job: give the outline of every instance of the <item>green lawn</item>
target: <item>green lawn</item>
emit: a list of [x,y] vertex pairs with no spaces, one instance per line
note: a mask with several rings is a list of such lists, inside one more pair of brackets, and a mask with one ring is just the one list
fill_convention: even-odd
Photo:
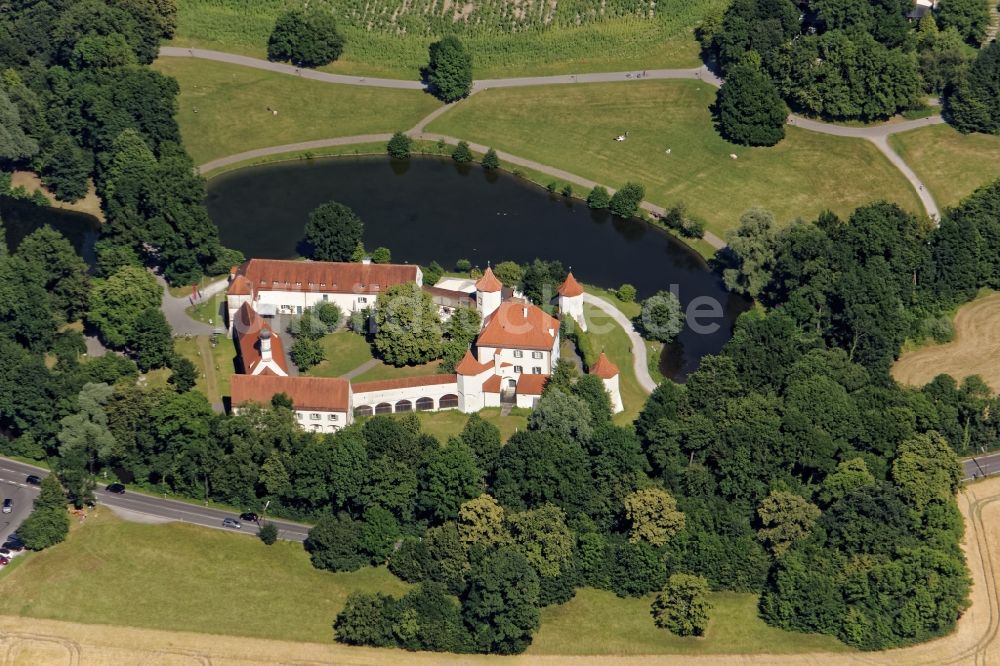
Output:
[[[619,425],[630,425],[639,414],[648,396],[637,381],[632,363],[631,342],[623,329],[602,311],[593,306],[584,303],[584,313],[588,326],[588,334],[596,351],[604,351],[610,360],[618,366],[620,372],[619,379],[619,387],[624,411],[616,415],[614,420]],[[606,328],[606,332],[599,332]]]
[[[522,15],[515,21],[507,0],[482,0],[459,7],[423,0],[375,0],[361,4],[329,0],[326,4],[335,10],[346,44],[341,59],[321,69],[334,72],[416,79],[422,66],[426,65],[428,44],[436,40],[458,13],[473,12],[467,21],[456,26],[458,34],[474,55],[474,74],[477,78],[593,71],[611,71],[663,67],[693,67],[699,65],[698,46],[692,31],[708,10],[726,7],[726,0],[661,0],[642,18],[638,14],[645,11],[643,6],[615,0],[580,0],[560,3],[525,0],[515,5]],[[304,0],[180,0],[175,46],[193,46],[264,57],[268,36],[279,13],[286,8],[305,4]]]
[[425,364],[397,367],[380,361],[378,365],[356,377],[352,381],[352,383],[392,379],[417,376],[430,375],[438,374],[439,359]]
[[[456,410],[444,410],[436,412],[415,412],[420,420],[422,432],[433,435],[444,444],[450,437],[459,435],[467,422],[469,415]],[[526,429],[529,410],[514,408],[509,416],[500,416],[500,408],[486,408],[479,412],[480,417],[497,426],[500,431],[501,441],[505,442],[516,431]]]
[[679,637],[655,626],[649,612],[653,597],[622,599],[609,592],[586,588],[578,591],[574,599],[563,605],[542,609],[541,627],[528,651],[528,655],[585,655],[608,654],[632,655],[653,654],[683,654],[758,653],[773,654],[809,652],[848,651],[848,647],[829,636],[790,632],[768,626],[756,615],[757,596],[750,594],[712,593],[709,601],[715,606],[710,612],[710,624],[704,637]]
[[890,143],[916,173],[929,189],[940,207],[954,206],[978,187],[1000,178],[1000,136],[981,134],[962,134],[948,125],[936,125],[890,136]]
[[309,369],[306,374],[311,376],[330,377],[338,377],[354,369],[373,358],[370,345],[362,336],[346,330],[339,330],[331,334],[325,335],[320,341],[324,351],[325,359],[322,363]]
[[373,133],[385,133],[408,129],[440,105],[436,99],[420,91],[396,90],[358,86],[333,85],[239,66],[185,58],[163,58],[154,63],[155,69],[177,79],[181,87],[177,117],[185,145],[197,165],[216,158],[252,149],[318,139]]
[[221,403],[223,396],[228,396],[231,375],[235,372],[235,364],[236,352],[231,338],[224,335],[219,337],[217,345],[212,348],[209,336],[181,337],[174,339],[174,346],[177,353],[191,361],[195,366],[198,376],[195,389],[204,393],[212,404]]
[[270,548],[255,538],[185,524],[145,525],[120,521],[103,507],[80,528],[75,528],[66,542],[35,555],[0,582],[6,613],[58,620],[329,643],[333,638],[331,624],[351,591],[378,591],[398,595],[409,587],[382,568],[365,568],[353,573],[330,573],[313,569],[301,544],[281,541]]
[[[428,130],[485,144],[615,187],[631,179],[645,185],[649,201],[665,206],[683,202],[718,235],[735,226],[742,212],[753,205],[770,208],[782,224],[800,216],[810,219],[827,207],[843,215],[860,205],[879,198],[893,199],[912,211],[922,211],[917,196],[900,173],[866,140],[834,137],[789,127],[787,138],[772,148],[744,148],[727,143],[715,132],[709,108],[715,97],[715,88],[696,81],[647,81],[639,83],[568,85],[486,90],[473,96],[432,122]],[[614,138],[628,130],[628,140],[617,143]]]

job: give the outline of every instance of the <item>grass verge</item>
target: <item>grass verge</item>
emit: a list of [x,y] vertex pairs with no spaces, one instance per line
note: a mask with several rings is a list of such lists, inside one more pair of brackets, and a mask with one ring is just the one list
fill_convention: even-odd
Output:
[[955,206],[978,187],[1000,178],[1000,136],[980,134],[962,134],[948,125],[935,125],[890,136],[889,143],[916,173],[929,189],[940,207]]
[[[645,184],[648,200],[666,207],[682,201],[719,236],[736,225],[742,212],[755,205],[770,208],[782,224],[798,217],[813,218],[826,207],[845,215],[858,206],[882,198],[896,201],[909,210],[922,211],[917,196],[901,174],[868,141],[829,136],[789,126],[785,140],[771,148],[742,148],[726,142],[715,131],[709,109],[715,98],[715,88],[699,81],[648,81],[627,83],[566,85],[486,90],[473,96],[433,121],[427,130],[481,143],[615,187],[631,180]],[[613,139],[628,130],[628,140],[619,143]]]
[[[449,437],[459,436],[470,416],[457,410],[444,410],[436,412],[415,412],[421,423],[422,432],[435,436],[440,442],[445,443]],[[514,408],[509,416],[501,416],[499,408],[487,408],[478,412],[481,418],[497,426],[500,431],[502,443],[506,441],[509,437],[517,431],[526,429],[528,417],[531,410]]]
[[339,377],[372,359],[371,346],[362,336],[347,330],[340,330],[331,334],[325,335],[320,341],[325,357],[323,362],[309,369],[306,375],[323,377]]

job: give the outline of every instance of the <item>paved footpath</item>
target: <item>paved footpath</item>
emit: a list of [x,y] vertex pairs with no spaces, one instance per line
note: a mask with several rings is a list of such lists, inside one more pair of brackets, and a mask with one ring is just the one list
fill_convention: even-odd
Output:
[[[163,288],[163,295],[161,303],[161,308],[175,336],[186,335],[191,335],[195,336],[212,334],[216,328],[223,328],[224,324],[220,321],[218,326],[212,326],[193,319],[187,314],[186,309],[192,305],[187,296],[175,297],[170,294],[168,286],[161,276],[157,275],[157,281]],[[202,298],[201,302],[226,289],[229,280],[223,279],[210,284],[201,289]]]
[[658,385],[652,378],[649,372],[645,342],[636,331],[632,323],[620,310],[610,303],[598,297],[584,292],[583,297],[584,302],[600,309],[622,327],[630,340],[634,372],[640,385],[647,393],[651,393]]
[[[928,216],[936,222],[941,218],[939,208],[925,185],[887,141],[890,135],[944,122],[940,115],[918,120],[886,123],[871,126],[853,127],[813,120],[790,114],[788,121],[790,125],[810,131],[847,138],[861,138],[871,141],[904,176],[917,194]],[[327,83],[411,90],[426,90],[426,84],[418,81],[332,74],[251,57],[198,48],[161,47],[159,57],[190,57],[249,67]],[[723,81],[704,66],[690,69],[662,69],[570,74],[547,76],[474,80],[472,93],[494,88],[658,80],[701,80],[718,88]],[[334,146],[387,141],[390,134],[369,134],[282,145],[249,151],[213,160],[199,167],[202,174],[233,163],[288,152],[299,152]],[[590,188],[596,183],[559,169],[505,153],[498,153],[502,159]],[[423,133],[427,125],[454,105],[449,104],[435,110],[408,132],[410,136],[435,140],[441,139],[450,144],[457,143],[458,139],[442,135]],[[722,239],[707,231],[704,240],[717,249],[726,246]],[[644,201],[642,208],[661,215],[663,209]],[[486,148],[477,144],[469,144],[475,151],[484,152]]]

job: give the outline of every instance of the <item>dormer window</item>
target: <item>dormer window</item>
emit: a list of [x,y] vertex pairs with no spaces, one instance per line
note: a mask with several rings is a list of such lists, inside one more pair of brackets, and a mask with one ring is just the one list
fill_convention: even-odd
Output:
[[302,285],[302,283],[300,282],[296,282],[296,286],[299,287],[303,286]]

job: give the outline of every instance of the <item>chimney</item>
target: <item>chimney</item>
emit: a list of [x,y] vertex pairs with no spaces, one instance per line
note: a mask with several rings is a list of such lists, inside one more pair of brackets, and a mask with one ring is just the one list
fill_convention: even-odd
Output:
[[528,308],[525,304],[522,308],[522,316],[526,319],[528,315]]
[[238,266],[234,265],[233,267],[232,265],[229,274],[229,279],[230,283],[235,277],[238,269]]
[[271,347],[271,331],[267,328],[263,328],[260,333],[259,337],[260,341],[261,362],[269,362],[272,360]]
[[494,373],[498,375],[500,374],[501,356],[498,350],[494,355]]
[[554,328],[550,327],[548,329],[548,334],[550,337],[554,337]]

